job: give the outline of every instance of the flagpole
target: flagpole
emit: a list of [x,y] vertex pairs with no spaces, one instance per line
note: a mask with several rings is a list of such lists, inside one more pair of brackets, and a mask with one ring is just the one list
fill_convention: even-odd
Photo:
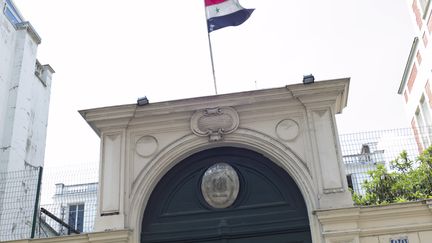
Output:
[[210,56],[212,68],[213,79],[214,83],[215,94],[217,95],[218,94],[217,90],[217,86],[215,72],[213,56],[212,49],[210,34],[210,32],[208,32],[208,38],[209,44]]

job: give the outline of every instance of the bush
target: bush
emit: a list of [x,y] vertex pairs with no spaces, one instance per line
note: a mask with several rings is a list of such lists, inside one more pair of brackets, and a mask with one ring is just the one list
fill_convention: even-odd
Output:
[[379,205],[399,202],[414,201],[428,198],[432,198],[432,146],[421,153],[415,161],[411,161],[408,157],[407,152],[403,151],[396,159],[390,162],[390,165],[393,170],[390,173],[384,165],[377,165],[376,169],[368,172],[371,180],[365,180],[363,187],[366,191],[365,195],[360,195],[354,192],[353,193],[353,201],[358,205]]

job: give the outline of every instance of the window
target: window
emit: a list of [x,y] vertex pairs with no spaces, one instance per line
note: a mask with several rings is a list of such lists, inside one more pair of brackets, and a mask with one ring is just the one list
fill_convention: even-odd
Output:
[[4,11],[5,15],[12,24],[15,25],[19,23],[23,22],[23,20],[22,18],[11,1],[12,0],[6,0],[5,2]]
[[348,188],[352,188],[350,189],[354,190],[353,185],[352,175],[351,174],[347,174],[349,175],[346,175],[347,183],[348,184]]
[[423,94],[420,100],[421,108],[424,118],[426,127],[427,126],[431,126],[432,124],[431,116],[429,108],[427,103],[426,102],[425,97]]
[[84,216],[84,204],[78,204],[74,205],[69,205],[69,211],[68,224],[72,226],[72,227],[80,232],[83,232]]
[[431,0],[419,0],[421,8],[423,13],[425,13],[425,11],[426,11],[429,4],[429,1]]
[[420,101],[421,106],[421,110],[424,118],[425,126],[426,126],[425,130],[429,139],[430,140],[431,140],[432,130],[432,120],[431,116],[430,109],[425,99],[425,97],[423,94]]
[[420,136],[422,140],[424,147],[428,147],[429,146],[429,142],[428,138],[427,129],[423,116],[421,113],[419,108],[418,107],[415,113],[415,116],[417,121],[418,127],[420,131]]

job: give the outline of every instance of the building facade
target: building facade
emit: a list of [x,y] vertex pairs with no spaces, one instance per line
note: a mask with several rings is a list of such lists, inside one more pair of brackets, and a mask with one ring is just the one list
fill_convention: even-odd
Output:
[[[61,183],[56,184],[55,194],[52,199],[52,204],[42,205],[40,207],[45,209],[50,213],[54,215],[63,222],[68,224],[80,233],[90,232],[94,231],[94,222],[96,214],[97,202],[97,192],[98,184],[96,181],[95,183],[91,183],[68,185]],[[71,232],[66,228],[45,214],[41,219],[52,228],[57,236],[64,235],[69,235]],[[43,232],[39,232],[41,237],[47,237],[50,235]]]
[[334,116],[345,107],[348,93],[349,79],[341,79],[314,83],[309,85],[299,84],[279,88],[157,103],[140,106],[135,104],[80,111],[89,124],[101,138],[101,155],[99,189],[99,206],[95,223],[96,231],[117,230],[132,229],[131,242],[223,242],[279,242],[290,239],[294,242],[323,242],[322,229],[318,218],[314,212],[319,209],[352,207],[353,203],[347,185]]
[[368,171],[375,170],[379,164],[386,165],[386,161],[384,159],[384,150],[376,148],[377,143],[370,143],[368,144],[363,144],[359,150],[359,152],[355,154],[343,155],[343,160],[347,177],[348,185],[354,192],[360,195],[364,195],[366,192],[362,185],[365,180],[370,180],[370,175],[369,177]]
[[41,39],[30,23],[24,20],[11,0],[2,1],[3,10],[0,16],[0,53],[2,53],[0,61],[0,140],[1,144],[0,148],[0,172],[23,170],[27,164],[34,167],[43,166],[51,84],[53,69],[48,65],[41,65],[36,57],[38,45],[41,43]]
[[429,42],[432,41],[432,27],[431,4],[431,0],[407,0],[409,7],[409,11],[412,19],[415,35],[409,54],[402,79],[398,91],[399,94],[403,96],[405,103],[406,112],[411,122],[411,126],[416,136],[419,152],[432,144],[432,119],[431,115],[432,99],[432,91],[431,87],[432,77],[431,73],[432,61],[432,48]]
[[[139,105],[135,104],[101,108],[79,111],[101,139],[100,175],[97,213],[94,233],[67,236],[30,241],[39,243],[70,242],[94,242],[131,243],[164,242],[232,242],[345,243],[427,243],[432,242],[432,219],[431,204],[428,200],[387,206],[361,207],[354,206],[348,188],[334,114],[341,113],[346,104],[350,79],[339,79],[306,84],[297,84],[279,88]],[[375,149],[364,148],[363,155],[371,154]],[[22,243],[29,240],[16,241]]]
[[[427,242],[432,241],[432,218],[426,202],[417,205],[370,208],[360,208],[353,205],[346,178],[335,118],[335,114],[340,113],[346,105],[349,85],[349,78],[304,84],[297,84],[279,88],[156,103],[139,106],[135,104],[86,110],[80,112],[92,128],[101,138],[101,153],[99,191],[99,204],[95,225],[95,231],[116,231],[125,237],[118,241],[138,243],[155,242],[275,242],[330,243]],[[363,155],[371,154],[376,150],[364,148]]]
[[[43,166],[51,85],[53,70],[49,65],[41,65],[36,57],[38,45],[41,43],[41,39],[30,23],[24,20],[12,0],[1,0],[0,27],[0,236],[8,235],[8,239],[25,238],[29,236],[29,231],[33,217],[34,206],[24,205],[23,202],[35,201],[37,187],[32,178],[38,178],[37,168]],[[17,176],[17,172],[27,174]],[[13,200],[5,201],[12,196]]]

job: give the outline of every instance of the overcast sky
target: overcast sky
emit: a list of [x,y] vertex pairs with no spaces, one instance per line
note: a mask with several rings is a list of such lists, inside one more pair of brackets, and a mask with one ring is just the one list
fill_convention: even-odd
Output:
[[[99,139],[77,112],[81,109],[135,103],[138,97],[147,96],[151,102],[210,95],[214,93],[203,0],[190,1],[95,0],[14,0],[25,19],[30,21],[43,40],[38,50],[38,58],[42,64],[50,64],[56,72],[53,77],[45,165],[66,164],[89,162],[97,163],[99,159]],[[219,93],[226,93],[282,86],[301,82],[304,74],[312,73],[317,80],[351,77],[348,105],[343,114],[337,115],[339,133],[346,133],[404,127],[410,126],[403,112],[403,99],[397,92],[414,35],[412,30],[413,26],[409,17],[409,5],[403,0],[241,0],[243,7],[256,9],[249,20],[240,26],[221,29],[211,33],[217,81]]]

